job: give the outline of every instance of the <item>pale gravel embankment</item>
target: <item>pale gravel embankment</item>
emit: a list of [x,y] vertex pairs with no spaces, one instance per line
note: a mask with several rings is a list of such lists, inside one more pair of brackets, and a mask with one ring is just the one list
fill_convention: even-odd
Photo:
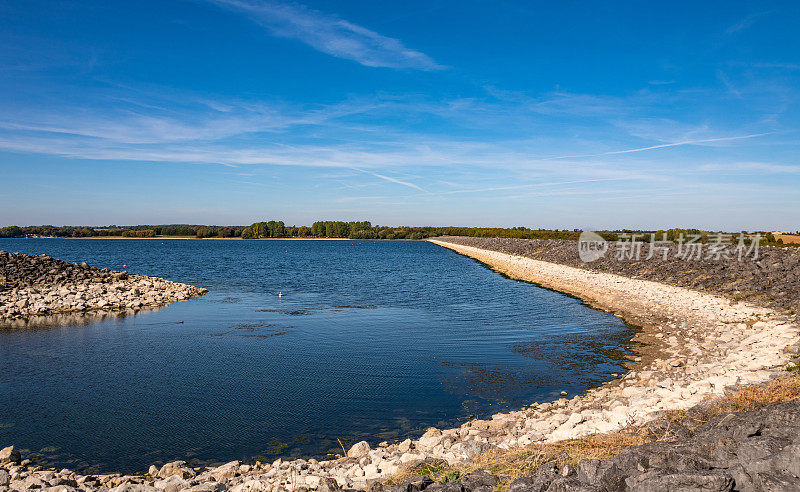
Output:
[[418,440],[391,443],[372,450],[366,442],[355,444],[344,459],[319,462],[313,459],[250,464],[233,462],[211,469],[189,469],[183,461],[151,468],[146,476],[83,476],[66,470],[59,472],[32,471],[30,467],[6,465],[11,486],[58,484],[90,490],[105,487],[123,490],[187,489],[200,490],[273,491],[296,490],[302,487],[329,491],[337,489],[328,477],[343,487],[365,489],[372,482],[389,477],[405,465],[432,458],[442,459],[452,464],[468,462],[484,449],[521,447],[538,442],[550,442],[618,429],[628,424],[646,422],[667,410],[688,408],[712,396],[722,394],[727,386],[763,382],[790,363],[790,348],[796,345],[800,331],[787,317],[767,308],[739,303],[718,296],[659,283],[596,272],[461,245],[431,241],[482,262],[512,278],[528,281],[582,298],[595,307],[611,311],[643,328],[636,340],[644,343],[640,359],[625,376],[574,398],[533,405],[522,410],[493,416],[490,420],[473,420],[456,429],[431,429]]
[[[573,412],[569,419],[555,427],[542,421],[525,425],[545,434],[548,441],[583,435],[589,432],[604,432],[619,428],[629,420],[642,421],[666,409],[686,409],[710,396],[721,394],[729,385],[762,382],[789,363],[792,350],[797,345],[800,328],[786,316],[768,308],[732,301],[724,297],[655,282],[590,271],[472,247],[437,241],[432,242],[478,260],[512,278],[536,283],[542,286],[577,296],[596,308],[612,311],[627,321],[643,327],[633,340],[641,343],[641,361],[619,380],[590,391],[584,396],[539,406],[536,416],[541,416],[541,408],[566,406]],[[507,444],[524,444],[533,436],[529,434]]]

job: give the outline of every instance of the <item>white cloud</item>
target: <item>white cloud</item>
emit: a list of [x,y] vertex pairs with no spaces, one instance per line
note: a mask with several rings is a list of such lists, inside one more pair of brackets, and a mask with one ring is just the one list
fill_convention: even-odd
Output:
[[404,68],[431,71],[445,68],[423,53],[406,47],[397,39],[384,36],[358,25],[328,14],[313,10],[301,5],[287,4],[263,0],[209,0],[216,4],[229,9],[246,13],[252,20],[265,27],[275,36],[296,39],[324,53],[340,58],[351,60],[370,67]]

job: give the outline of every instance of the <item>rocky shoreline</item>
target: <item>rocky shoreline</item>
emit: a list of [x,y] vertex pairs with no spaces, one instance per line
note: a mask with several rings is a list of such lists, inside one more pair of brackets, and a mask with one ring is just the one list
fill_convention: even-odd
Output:
[[104,314],[138,310],[162,306],[205,294],[206,289],[153,277],[135,275],[124,272],[96,268],[83,263],[79,264],[66,262],[43,255],[34,256],[0,251],[0,326],[22,320],[27,321],[37,318],[71,313],[80,314]]
[[[456,429],[429,429],[420,439],[383,444],[372,450],[367,442],[356,443],[341,459],[322,461],[312,459],[261,463],[232,462],[218,467],[194,469],[179,461],[150,469],[145,475],[79,475],[68,470],[47,471],[22,461],[10,447],[0,453],[6,476],[0,470],[0,490],[57,487],[61,490],[181,490],[292,491],[304,488],[330,492],[342,488],[359,490],[388,488],[392,492],[459,491],[491,492],[499,477],[481,471],[444,484],[416,476],[391,489],[380,483],[403,469],[434,460],[451,465],[469,463],[483,453],[532,447],[657,421],[669,411],[687,410],[701,406],[706,399],[723,394],[727,388],[766,381],[790,367],[798,343],[800,328],[785,311],[657,282],[568,266],[451,242],[432,241],[478,260],[506,275],[580,297],[594,307],[611,311],[642,329],[633,342],[639,354],[624,376],[573,398],[533,404],[521,410],[469,422]],[[785,490],[800,482],[796,468],[783,462],[795,455],[800,420],[796,407],[788,404],[750,415],[718,418],[707,425],[680,435],[678,444],[654,443],[631,449],[611,460],[584,460],[575,468],[544,465],[533,475],[511,483],[512,492],[555,490]],[[720,451],[704,445],[709,439],[736,444]]]
[[608,242],[608,250],[602,257],[590,262],[581,261],[577,242],[567,240],[532,240],[505,238],[441,237],[433,241],[469,246],[598,272],[612,273],[632,278],[639,278],[722,295],[735,300],[743,300],[797,314],[800,307],[800,247],[759,247],[757,257],[754,250],[739,260],[733,243],[718,247],[712,244],[695,245],[706,248],[692,251],[686,246],[656,244],[652,251],[648,243]]

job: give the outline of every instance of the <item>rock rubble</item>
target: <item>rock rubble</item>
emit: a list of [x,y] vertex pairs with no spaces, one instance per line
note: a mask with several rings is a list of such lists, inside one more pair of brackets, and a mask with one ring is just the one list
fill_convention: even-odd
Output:
[[206,289],[153,277],[143,276],[92,267],[84,263],[78,264],[65,262],[45,255],[34,256],[0,251],[0,323],[40,316],[70,313],[111,312],[156,307],[206,294]]

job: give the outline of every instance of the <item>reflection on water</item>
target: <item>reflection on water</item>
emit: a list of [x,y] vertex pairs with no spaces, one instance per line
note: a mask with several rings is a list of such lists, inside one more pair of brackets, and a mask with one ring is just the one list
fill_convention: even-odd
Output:
[[0,372],[0,443],[12,443],[43,458],[45,464],[85,471],[144,471],[152,463],[183,459],[195,464],[257,457],[304,456],[342,452],[337,438],[346,444],[367,438],[372,444],[421,434],[428,426],[456,426],[472,416],[482,417],[557,397],[562,389],[573,395],[623,372],[622,359],[633,330],[611,315],[590,309],[572,298],[500,276],[470,259],[426,242],[144,241],[118,240],[0,240],[0,249],[52,256],[112,268],[125,264],[132,273],[157,276],[209,288],[209,294],[157,310],[58,317],[16,323],[14,328],[0,330],[0,360],[8,370]]
[[73,326],[83,326],[112,319],[121,319],[134,316],[141,313],[149,311],[157,311],[163,307],[148,307],[144,306],[136,309],[98,310],[81,312],[41,315],[26,318],[0,321],[0,331],[4,330],[23,329],[47,329],[56,327]]

